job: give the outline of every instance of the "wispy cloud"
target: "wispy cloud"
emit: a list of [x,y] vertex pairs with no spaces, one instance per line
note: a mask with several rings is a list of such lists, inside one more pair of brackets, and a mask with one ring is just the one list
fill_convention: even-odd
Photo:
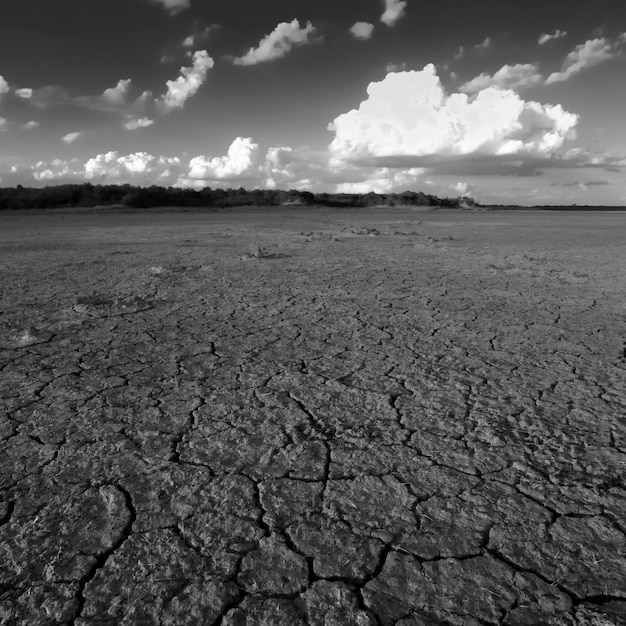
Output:
[[82,132],[72,132],[67,134],[62,137],[62,141],[68,144],[74,143],[82,134]]
[[596,65],[619,55],[619,51],[613,42],[605,38],[596,38],[579,45],[571,52],[565,58],[561,71],[550,74],[545,81],[548,84],[566,81],[580,72],[585,69]]
[[162,6],[171,14],[175,14],[186,9],[189,9],[190,5],[190,0],[150,0],[154,3],[158,4]]
[[407,4],[406,0],[384,0],[385,9],[379,20],[389,27],[392,27],[405,15]]
[[0,97],[5,94],[9,92],[10,88],[8,83],[0,74]]
[[290,22],[280,22],[271,33],[263,37],[256,48],[251,47],[246,54],[233,60],[234,65],[249,66],[278,59],[286,56],[294,46],[302,46],[308,44],[313,43],[316,30],[314,26],[309,21],[303,29],[298,20],[296,18]]
[[538,41],[539,45],[544,45],[549,42],[553,40],[559,39],[567,36],[567,31],[562,31],[557,29],[554,33],[550,34],[543,34],[539,37]]
[[543,82],[543,78],[539,72],[538,67],[533,64],[517,64],[512,66],[506,65],[492,75],[484,73],[465,83],[460,88],[462,92],[469,93],[476,93],[488,87],[497,87],[503,89],[513,89],[515,90],[540,84]]
[[154,120],[144,117],[138,118],[128,117],[124,123],[124,128],[128,130],[134,130],[148,127],[154,124]]
[[197,29],[183,40],[182,46],[186,48],[192,48],[196,46],[200,43],[207,40],[211,37],[211,34],[220,28],[218,24],[211,24],[201,29]]
[[482,42],[474,46],[477,50],[483,51],[487,50],[491,48],[493,44],[491,37],[487,36]]

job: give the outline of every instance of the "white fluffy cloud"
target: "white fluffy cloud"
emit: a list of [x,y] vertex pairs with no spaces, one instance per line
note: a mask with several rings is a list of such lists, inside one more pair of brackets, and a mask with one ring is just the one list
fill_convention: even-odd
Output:
[[72,132],[67,134],[62,137],[62,141],[66,143],[66,144],[70,144],[74,142],[80,137],[82,133],[80,132]]
[[504,89],[512,89],[516,90],[522,88],[537,85],[542,83],[543,79],[536,65],[532,64],[518,64],[511,66],[505,65],[493,75],[483,73],[459,87],[464,93],[475,93],[492,86]]
[[179,179],[178,184],[185,187],[200,188],[206,186],[233,187],[242,185],[247,188],[288,189],[308,189],[329,176],[324,163],[328,160],[322,155],[295,149],[288,146],[276,146],[265,149],[249,137],[237,137],[232,143],[224,156],[212,157],[198,155],[190,160],[187,172]]
[[248,138],[237,137],[232,143],[225,156],[211,158],[201,155],[191,158],[188,178],[204,180],[235,180],[257,176],[259,171],[259,145]]
[[167,113],[177,108],[182,108],[187,100],[196,93],[204,83],[208,72],[214,65],[214,61],[205,50],[200,50],[193,54],[191,67],[181,67],[180,71],[180,75],[176,80],[166,81],[167,93],[157,100],[157,105],[162,113]]
[[15,94],[20,98],[25,99],[29,99],[31,98],[33,94],[33,90],[30,88],[19,88],[21,89],[16,89]]
[[22,125],[22,128],[26,130],[30,130],[38,127],[39,126],[39,122],[32,120],[28,122],[27,122]]
[[0,97],[4,94],[8,93],[9,91],[9,86],[6,80],[0,74]]
[[561,71],[550,74],[546,80],[546,84],[566,81],[586,68],[592,67],[619,54],[613,43],[605,38],[599,38],[597,39],[589,40],[584,43],[579,45],[571,52],[566,57]]
[[389,193],[401,191],[410,191],[415,189],[425,171],[423,168],[412,168],[395,170],[388,168],[377,168],[372,173],[368,174],[365,180],[354,182],[346,182],[338,184],[336,189],[337,193],[360,193],[360,194],[372,192],[379,193]]
[[177,13],[190,7],[190,0],[153,0],[151,1],[162,6],[172,14]]
[[350,32],[355,38],[363,40],[367,40],[371,38],[374,29],[374,25],[370,23],[366,22],[357,22],[350,28]]
[[141,128],[145,128],[151,126],[154,122],[153,120],[145,117],[135,118],[131,116],[124,121],[124,128],[128,130],[135,130]]
[[180,159],[176,157],[154,156],[145,152],[137,152],[132,154],[120,156],[117,151],[110,151],[89,159],[84,165],[83,176],[88,180],[146,182],[157,183],[177,178],[180,168]]
[[38,181],[48,183],[61,180],[68,180],[77,178],[81,176],[80,166],[77,159],[73,159],[68,161],[60,159],[55,159],[50,162],[39,161],[31,168],[33,177]]
[[388,26],[393,27],[405,14],[407,3],[405,0],[384,0],[384,4],[385,8],[384,12],[381,16],[380,20]]
[[312,43],[316,30],[309,21],[304,28],[300,28],[299,20],[295,19],[290,22],[282,22],[278,24],[272,32],[261,40],[256,48],[251,47],[246,54],[233,60],[234,64],[238,65],[247,66],[254,65],[284,57],[289,53],[294,46],[300,46]]
[[337,117],[328,127],[336,135],[329,148],[333,162],[381,162],[399,159],[419,161],[418,157],[483,155],[492,156],[547,156],[562,145],[566,138],[572,137],[578,120],[577,116],[567,112],[559,105],[547,105],[522,100],[514,91],[488,87],[472,97],[461,93],[446,95],[434,67],[431,63],[422,70],[388,74],[384,80],[370,84],[367,90],[368,97],[359,107]]
[[545,33],[540,36],[538,40],[539,45],[543,45],[553,40],[559,39],[567,36],[567,32],[557,29],[554,33],[550,34]]

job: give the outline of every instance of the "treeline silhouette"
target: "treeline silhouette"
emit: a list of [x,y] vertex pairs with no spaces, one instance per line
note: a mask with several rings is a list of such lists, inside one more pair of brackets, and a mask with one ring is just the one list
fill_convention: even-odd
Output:
[[119,185],[96,185],[85,183],[32,188],[20,186],[0,189],[0,210],[114,206],[132,208],[177,207],[216,207],[296,205],[338,207],[399,206],[424,206],[450,208],[465,208],[474,206],[474,200],[466,197],[442,198],[420,192],[409,192],[385,194],[370,193],[364,194],[318,193],[294,190],[287,191],[277,190],[216,189],[208,188],[196,190],[172,187]]

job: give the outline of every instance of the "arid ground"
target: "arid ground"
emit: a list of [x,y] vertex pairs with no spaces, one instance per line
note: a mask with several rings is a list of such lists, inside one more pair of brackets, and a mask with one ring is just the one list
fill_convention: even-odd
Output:
[[0,214],[1,337],[0,508],[0,623],[14,625],[360,625],[612,625],[626,621],[626,215],[606,212],[460,211],[292,209],[215,211],[56,211]]

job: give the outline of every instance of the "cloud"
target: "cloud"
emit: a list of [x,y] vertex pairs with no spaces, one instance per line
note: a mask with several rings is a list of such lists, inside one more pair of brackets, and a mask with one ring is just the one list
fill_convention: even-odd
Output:
[[543,78],[539,72],[537,66],[533,64],[518,64],[511,66],[505,65],[492,76],[486,73],[483,73],[462,85],[459,89],[466,93],[475,93],[492,86],[504,89],[512,89],[516,90],[522,88],[537,85],[543,82]]
[[6,80],[0,75],[0,97],[5,94],[9,92],[9,86]]
[[384,0],[385,10],[381,16],[380,21],[387,25],[389,27],[393,27],[405,14],[407,2],[403,0]]
[[492,42],[491,37],[487,36],[484,41],[474,46],[476,48],[475,49],[484,51],[492,47]]
[[181,67],[180,71],[180,75],[176,80],[166,81],[167,92],[157,100],[157,106],[161,113],[166,114],[177,108],[182,108],[187,100],[196,93],[204,83],[208,72],[214,65],[214,61],[205,50],[195,51],[192,58],[193,60],[191,67]]
[[63,136],[62,139],[66,144],[70,144],[74,142],[80,137],[82,133],[80,132],[72,132]]
[[219,25],[213,24],[206,27],[202,31],[197,31],[190,35],[185,38],[182,43],[182,46],[188,48],[192,48],[200,42],[209,39],[213,31],[219,29]]
[[175,14],[186,9],[189,9],[190,5],[190,0],[151,0],[152,2],[160,5],[164,7],[171,14]]
[[33,90],[30,88],[21,88],[15,90],[15,94],[20,98],[25,99],[29,99],[31,98],[33,94]]
[[1,129],[6,126],[7,122],[6,118],[2,117],[0,117],[0,129]]
[[68,161],[60,159],[55,159],[50,162],[39,161],[31,167],[32,175],[37,181],[49,183],[54,181],[75,179],[81,177],[81,169],[78,159],[73,159]]
[[559,39],[567,36],[567,32],[558,29],[552,34],[543,34],[539,37],[538,41],[539,45],[543,45],[553,40]]
[[207,186],[230,187],[243,186],[247,188],[286,189],[309,189],[329,179],[327,155],[287,146],[272,146],[266,149],[249,137],[237,137],[231,144],[225,156],[213,157],[198,155],[190,160],[188,170],[178,181],[178,185],[187,187],[200,188]]
[[339,183],[336,188],[336,193],[389,193],[401,191],[410,191],[415,189],[425,171],[423,168],[410,168],[403,170],[393,170],[389,168],[378,168],[369,174],[367,174],[365,180],[354,182],[347,182]]
[[82,174],[87,180],[110,181],[127,181],[137,183],[141,182],[163,184],[174,180],[180,175],[180,159],[176,157],[155,156],[145,152],[137,152],[132,154],[120,156],[117,151],[110,151],[89,159],[84,165]]
[[350,28],[350,32],[356,39],[366,40],[370,39],[374,30],[374,25],[370,23],[366,22],[357,22]]
[[39,126],[39,122],[32,120],[28,122],[23,124],[22,127],[23,129],[28,130],[36,128]]
[[422,70],[388,74],[383,81],[370,83],[367,90],[368,97],[359,107],[337,117],[328,127],[336,134],[329,148],[333,164],[339,166],[344,162],[410,166],[421,165],[436,157],[466,157],[477,155],[504,158],[551,155],[567,139],[573,137],[579,117],[565,111],[560,105],[544,105],[537,102],[525,102],[514,91],[488,87],[471,97],[461,93],[446,95],[434,67],[431,63]]
[[298,20],[295,19],[290,22],[282,22],[278,24],[272,32],[261,40],[256,48],[251,47],[246,54],[233,60],[233,63],[237,65],[248,66],[281,58],[287,55],[294,46],[300,46],[313,43],[312,37],[316,34],[316,30],[310,22],[307,23],[305,28],[301,28]]
[[135,130],[141,128],[145,128],[150,126],[155,123],[151,119],[144,117],[138,118],[128,117],[124,123],[124,128],[128,130]]
[[619,54],[613,43],[604,38],[589,40],[584,43],[579,45],[571,52],[566,57],[561,71],[550,74],[545,81],[548,84],[566,81],[586,68],[594,66],[604,61],[615,57]]
[[112,88],[105,89],[101,97],[104,102],[116,105],[121,105],[125,103],[132,82],[131,79],[120,79],[116,86]]
[[251,138],[238,137],[233,141],[225,156],[211,158],[201,155],[195,157],[190,160],[188,178],[212,181],[219,180],[239,180],[243,178],[251,178],[259,174],[259,144],[253,142]]

